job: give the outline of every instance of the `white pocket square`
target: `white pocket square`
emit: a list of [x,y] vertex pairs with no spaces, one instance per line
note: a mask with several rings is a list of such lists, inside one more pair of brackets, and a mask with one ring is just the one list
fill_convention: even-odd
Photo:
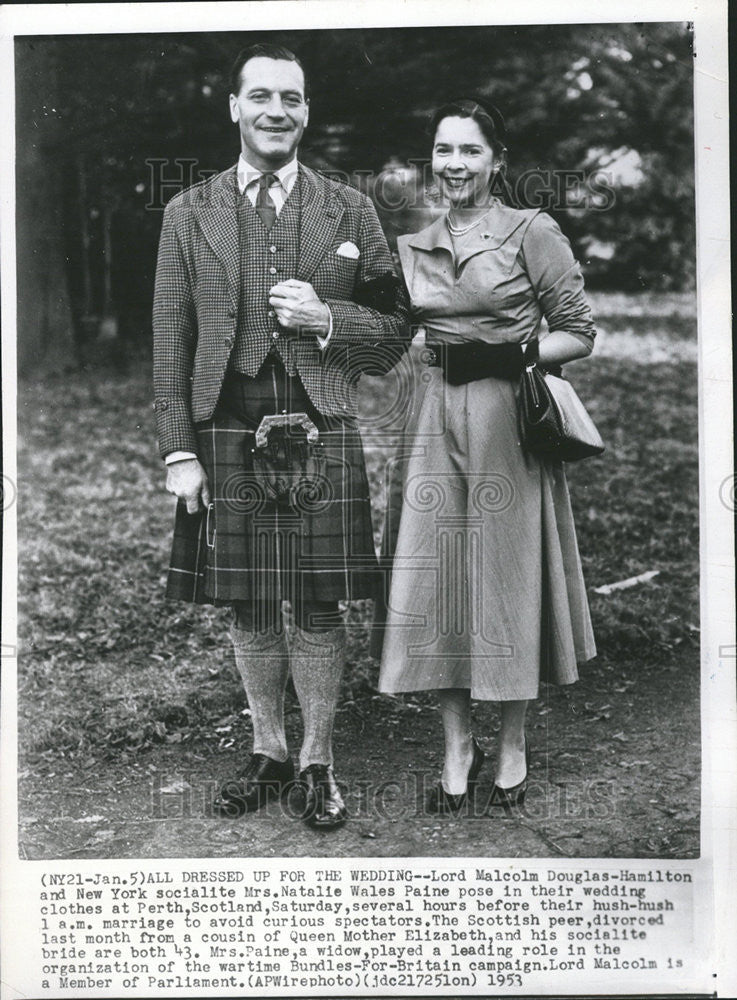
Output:
[[336,255],[352,259],[358,259],[360,255],[359,249],[352,241],[346,241],[337,248]]

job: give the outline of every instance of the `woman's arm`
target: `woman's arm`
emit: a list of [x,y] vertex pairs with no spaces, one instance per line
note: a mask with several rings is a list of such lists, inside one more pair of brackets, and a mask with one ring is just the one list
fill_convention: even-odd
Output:
[[544,365],[559,365],[589,355],[593,348],[596,331],[590,308],[584,292],[584,284],[579,265],[573,255],[569,242],[553,219],[544,213],[540,213],[533,219],[524,236],[521,249],[522,261],[551,332],[539,340],[539,360]]
[[562,330],[555,330],[539,340],[539,360],[542,365],[559,365],[588,356],[593,348],[593,340],[589,343],[584,342],[581,338]]

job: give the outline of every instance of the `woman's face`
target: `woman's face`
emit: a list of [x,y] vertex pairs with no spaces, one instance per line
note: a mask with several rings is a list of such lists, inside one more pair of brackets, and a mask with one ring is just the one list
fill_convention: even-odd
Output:
[[492,149],[476,121],[469,117],[450,116],[441,120],[436,131],[432,154],[432,169],[441,192],[454,208],[488,204],[491,173],[495,164],[495,157]]

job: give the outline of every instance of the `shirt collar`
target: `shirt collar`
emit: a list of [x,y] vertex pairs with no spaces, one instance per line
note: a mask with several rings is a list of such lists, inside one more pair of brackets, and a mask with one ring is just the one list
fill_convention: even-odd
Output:
[[[239,190],[241,195],[249,185],[257,183],[262,174],[266,172],[252,166],[240,153],[237,169],[237,177]],[[298,162],[295,156],[292,160],[277,170],[271,171],[277,178],[287,195],[290,193],[296,179],[298,171]]]

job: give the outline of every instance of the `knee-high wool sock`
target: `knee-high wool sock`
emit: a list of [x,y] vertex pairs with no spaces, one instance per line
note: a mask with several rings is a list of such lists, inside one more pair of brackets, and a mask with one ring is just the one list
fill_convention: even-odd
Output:
[[236,664],[243,682],[251,714],[253,729],[253,752],[263,754],[278,761],[284,761],[288,756],[284,723],[284,699],[289,667],[288,647],[284,630],[269,629],[262,632],[247,631],[232,625],[230,633],[234,647]]
[[345,660],[346,638],[344,626],[324,632],[307,632],[295,624],[290,634],[290,656],[293,682],[301,706],[304,728],[304,736],[300,756],[300,771],[314,763],[332,766],[332,734]]

